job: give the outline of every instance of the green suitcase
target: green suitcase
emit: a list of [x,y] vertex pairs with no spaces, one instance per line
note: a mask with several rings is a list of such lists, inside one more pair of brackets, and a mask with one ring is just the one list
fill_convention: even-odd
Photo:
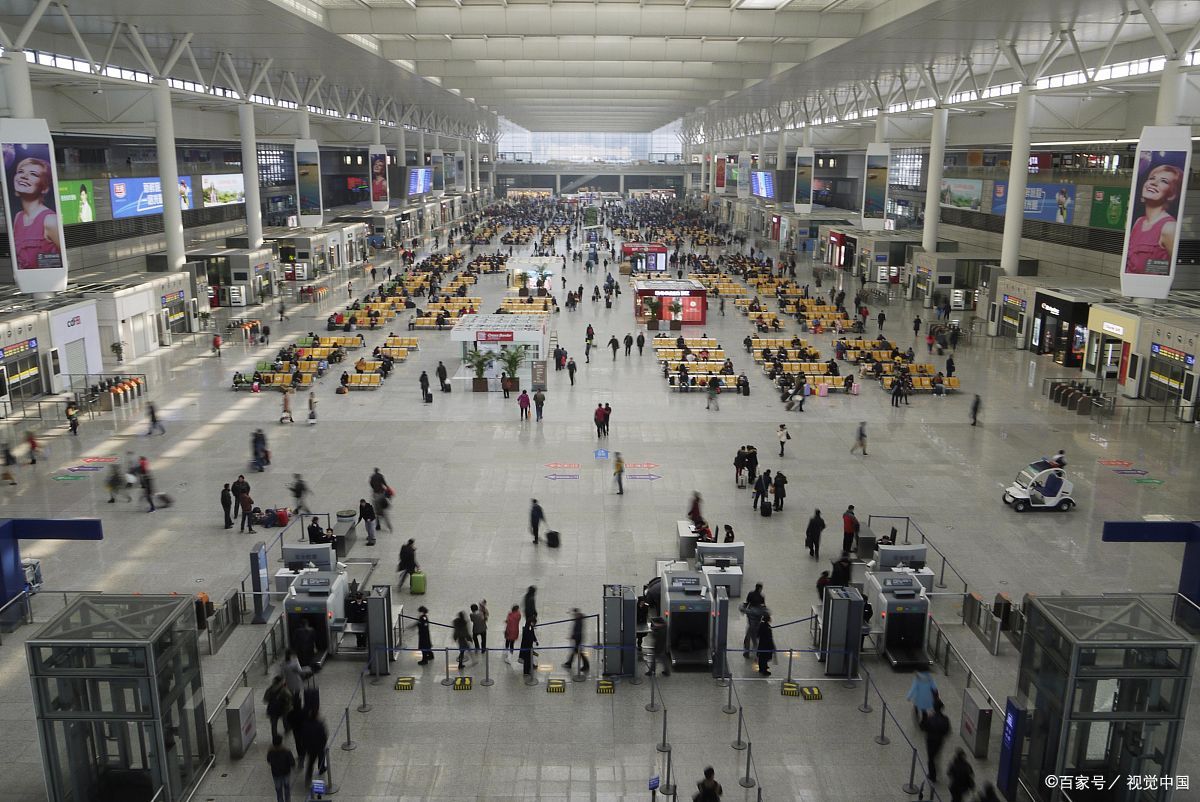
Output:
[[426,593],[426,574],[419,570],[412,573],[409,578],[410,584],[410,592],[415,595],[422,595]]

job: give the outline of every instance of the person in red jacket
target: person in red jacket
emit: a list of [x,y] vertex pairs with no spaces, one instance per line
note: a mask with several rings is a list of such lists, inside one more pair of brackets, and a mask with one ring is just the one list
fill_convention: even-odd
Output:
[[860,524],[854,511],[854,505],[849,505],[843,516],[843,538],[842,551],[852,553],[854,541],[859,531]]

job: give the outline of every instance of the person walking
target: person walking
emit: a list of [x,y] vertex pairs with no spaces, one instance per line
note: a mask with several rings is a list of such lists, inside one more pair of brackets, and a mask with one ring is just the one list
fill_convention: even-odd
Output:
[[776,646],[773,635],[773,629],[771,625],[771,617],[769,612],[764,612],[759,624],[757,642],[757,653],[758,673],[763,676],[771,676],[769,665],[776,658]]
[[221,356],[221,351],[222,339],[220,333],[215,333],[211,340],[211,350],[219,359]]
[[439,361],[435,373],[439,381],[440,390],[443,392],[447,392],[447,383],[448,373],[447,369],[442,361]]
[[471,632],[474,649],[479,652],[485,652],[487,648],[487,629],[488,615],[486,609],[486,600],[481,604],[471,604],[470,613]]
[[604,427],[605,417],[603,405],[598,403],[593,415],[594,423],[597,433],[597,437],[600,438],[604,436]]
[[[224,529],[230,529],[233,525],[233,520],[231,516],[231,512],[234,500],[230,485],[229,483],[225,483],[220,493],[220,501],[223,511],[224,525]],[[115,488],[111,483],[111,476],[110,479],[110,498],[109,503],[115,503]]]
[[571,386],[575,386],[575,377],[577,366],[573,358],[569,358],[566,364],[566,370],[567,370]]
[[272,716],[272,742],[267,752],[266,760],[270,768],[276,796],[276,802],[291,802],[291,776],[297,764],[292,751],[283,745],[283,736],[274,732],[276,719]]
[[563,667],[571,671],[574,660],[578,655],[579,661],[579,673],[584,674],[589,671],[590,663],[583,649],[585,617],[579,608],[572,608],[572,625],[570,638],[572,649]]
[[535,419],[540,422],[543,418],[544,405],[546,397],[544,391],[539,389],[534,393],[533,400],[535,408],[536,417]]
[[286,310],[284,301],[280,300],[278,307],[279,322],[283,322],[289,319],[285,314]]
[[239,533],[248,532],[252,534],[256,532],[253,528],[253,514],[254,502],[247,487],[245,492],[241,493],[237,498],[238,507],[241,513],[241,521],[239,529]]
[[720,783],[715,780],[715,770],[710,766],[704,769],[703,774],[703,779],[697,782],[698,791],[693,797],[693,802],[719,802],[723,794],[723,789]]
[[856,431],[855,440],[854,444],[850,450],[851,455],[857,450],[861,450],[863,456],[867,456],[867,444],[866,421],[860,421]]
[[[0,478],[11,486],[17,485],[14,470],[18,463],[16,458],[9,443],[4,443],[0,451],[2,455],[3,470]],[[110,503],[115,503],[114,489],[110,483]],[[119,467],[117,470],[119,476]],[[122,481],[123,487],[123,477],[121,477]]]
[[938,689],[930,671],[918,671],[914,676],[911,686],[905,698],[912,703],[914,719],[918,719],[932,712],[938,700]]
[[787,429],[786,424],[780,424],[777,431],[777,436],[779,443],[779,457],[783,458],[785,454],[785,443],[792,438]]
[[529,420],[529,415],[530,399],[526,390],[522,390],[517,400],[517,404],[519,409],[519,418],[522,420]]
[[949,789],[951,797],[951,802],[963,802],[967,793],[975,787],[975,776],[973,768],[969,762],[963,749],[957,748],[953,759],[947,769],[946,773],[949,780]]
[[534,654],[534,647],[538,645],[535,629],[536,617],[531,618],[527,615],[521,637],[520,648],[518,655],[519,660],[522,664],[524,676],[528,677],[532,676],[532,669]]
[[615,335],[612,335],[608,343],[609,348],[612,350],[613,357],[613,361],[616,361],[617,356],[620,345]]
[[273,679],[271,684],[264,694],[263,699],[270,722],[272,737],[279,737],[278,722],[283,719],[286,727],[291,715],[295,702],[282,674],[278,674]]
[[[132,502],[132,497],[128,491],[126,476],[119,464],[110,464],[106,485],[110,497],[107,503],[115,503],[117,494],[123,495],[126,502]],[[225,528],[229,528],[233,525],[229,514],[233,501],[232,494],[228,498],[228,504],[226,504],[226,493],[229,489],[229,485],[225,484],[221,496],[221,500],[225,513]],[[4,451],[5,470],[6,474],[5,479],[10,479],[7,475],[9,469],[7,460],[11,456],[11,452],[5,444]],[[16,464],[14,456],[12,465]],[[10,480],[13,485],[16,480]]]
[[893,378],[891,392],[891,406],[897,408],[900,406],[900,402],[904,395],[904,383],[902,377],[896,376]]
[[706,388],[706,394],[707,398],[706,405],[706,410],[714,408],[719,412],[719,401],[718,397],[720,392],[721,380],[715,375],[709,377]]
[[318,400],[315,391],[310,391],[308,399],[308,419],[310,425],[314,425],[317,421],[317,408]]
[[884,324],[886,320],[886,316],[883,310],[879,310],[877,317],[877,321],[879,333],[882,334],[884,329]]
[[536,598],[537,590],[536,586],[530,585],[523,597],[522,604],[523,614],[526,620],[537,619],[537,613]]
[[628,359],[631,355],[631,350],[634,343],[634,339],[630,333],[627,333],[623,339],[624,349],[624,354]]
[[464,611],[460,611],[452,622],[452,637],[459,650],[457,661],[458,669],[461,671],[464,667],[467,654],[472,648],[471,641],[469,633],[467,615]]
[[976,426],[978,422],[978,417],[981,405],[981,397],[979,394],[975,394],[970,407],[971,426]]
[[853,544],[860,530],[860,523],[855,513],[854,505],[850,504],[843,514],[843,534],[842,551],[849,553],[853,551]]
[[914,339],[918,337],[922,323],[920,316],[916,316],[913,321],[913,325],[912,326],[914,334]]
[[521,630],[520,624],[521,620],[520,605],[514,604],[507,615],[505,621],[504,638],[505,636],[505,653],[504,658],[505,662],[510,662],[513,654],[516,643],[520,636]]
[[585,364],[590,364],[590,352],[592,345],[592,339],[590,336],[585,339]]
[[410,581],[410,591],[411,589],[411,575],[420,569],[416,557],[415,539],[410,538],[401,546],[398,557],[397,570],[399,574],[397,585],[397,590],[401,587],[406,579]]
[[945,374],[947,379],[953,377],[956,369],[956,364],[952,355],[948,355],[946,361],[946,369]]
[[543,509],[537,499],[532,499],[530,514],[530,530],[532,534],[534,544],[539,544],[539,531],[542,524],[546,522],[546,517]]
[[428,397],[430,381],[426,371],[423,370],[419,377],[419,384],[421,392],[422,402]]
[[810,555],[815,559],[819,560],[819,553],[821,537],[826,525],[822,517],[820,509],[815,509],[813,515],[807,524],[805,536],[805,545]]
[[623,481],[625,469],[625,462],[621,452],[615,452],[614,459],[614,467],[613,476],[618,488],[617,495],[623,495]]
[[768,497],[772,487],[772,481],[771,471],[768,469],[759,475],[755,482],[752,500],[752,509],[757,510],[760,502],[765,503],[769,503]]
[[640,332],[635,341],[639,353],[639,357],[643,355],[643,350],[646,340],[646,339],[643,333]]
[[371,546],[376,545],[376,525],[377,515],[374,506],[364,498],[360,498],[357,522],[362,522],[366,531],[367,536],[366,545]]
[[946,738],[950,731],[951,725],[949,720],[942,711],[944,706],[940,700],[934,700],[932,712],[923,714],[919,726],[925,735],[927,754],[927,769],[930,782],[936,784],[938,780],[938,773],[937,762]]
[[781,511],[783,508],[783,503],[786,496],[786,487],[788,480],[785,474],[780,470],[775,473],[773,484],[774,511]]
[[949,341],[952,351],[956,351],[960,336],[960,329],[956,326],[952,326],[949,335]]
[[375,511],[377,524],[376,523],[377,532],[386,526],[388,533],[394,532],[394,528],[390,520],[389,510],[391,505],[390,496],[392,492],[390,488],[386,488],[383,492],[373,495],[371,503]]
[[746,618],[746,628],[743,640],[743,658],[750,659],[751,653],[757,651],[759,627],[762,618],[767,612],[762,583],[756,583],[754,589],[747,594],[742,611]]
[[72,401],[67,403],[65,410],[65,414],[68,421],[70,433],[74,436],[78,436],[79,422],[79,407]]
[[293,498],[293,507],[297,515],[303,513],[311,515],[313,511],[307,506],[306,498],[310,491],[308,485],[298,472],[293,475],[293,482],[288,488]]
[[657,673],[658,663],[662,663],[664,676],[670,676],[671,660],[669,638],[666,620],[662,616],[657,616],[650,621],[651,632],[654,638],[653,643],[653,650],[650,667],[645,674],[651,677]]
[[418,664],[422,666],[433,662],[434,658],[430,627],[430,621],[428,615],[428,610],[425,606],[421,606],[417,609],[419,614],[416,625],[418,632],[418,648],[420,649],[422,657]]
[[605,403],[604,406],[604,411],[602,423],[602,430],[604,437],[608,438],[610,431],[610,423],[612,412],[611,404]]
[[283,423],[285,419],[290,423],[294,423],[294,419],[291,407],[291,394],[292,392],[290,388],[285,388],[282,393],[280,423]]
[[157,430],[160,434],[165,435],[166,433],[165,429],[160,421],[155,403],[151,401],[147,405],[147,413],[149,421],[149,429],[146,436],[152,435]]
[[300,728],[300,742],[303,748],[305,759],[304,788],[311,788],[314,765],[318,768],[318,773],[325,774],[327,769],[326,762],[326,751],[328,736],[327,729],[316,708],[311,708],[304,711],[305,716]]

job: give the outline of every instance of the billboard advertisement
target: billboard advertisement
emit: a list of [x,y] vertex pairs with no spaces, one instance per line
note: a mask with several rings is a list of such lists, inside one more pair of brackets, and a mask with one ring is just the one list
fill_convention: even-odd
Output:
[[[113,218],[118,219],[161,214],[163,210],[164,190],[160,177],[146,177],[142,178],[109,179],[109,191]],[[192,180],[190,176],[181,176],[174,193],[179,199],[182,210],[193,209]]]
[[66,289],[67,271],[62,220],[58,212],[58,184],[53,144],[46,121],[41,119],[0,119],[0,150],[2,162],[4,200],[15,279],[20,291],[26,293],[43,293],[60,292]]
[[58,208],[60,217],[64,225],[93,222],[96,218],[94,185],[91,180],[74,180],[58,186]]
[[316,140],[311,139],[295,140],[294,151],[299,217],[300,227],[311,227],[323,225],[323,213],[319,147]]
[[386,148],[382,145],[371,145],[368,150],[369,173],[371,206],[373,210],[382,210],[387,208],[389,204],[388,165]]
[[1179,221],[1182,217],[1192,148],[1190,127],[1184,126],[1148,126],[1143,128],[1138,147],[1134,176],[1131,188],[1127,230],[1122,257],[1121,287],[1124,294],[1133,297],[1166,298],[1174,278],[1179,240]]
[[[1024,211],[1024,218],[1047,222],[1070,223],[1074,206],[1076,186],[1072,184],[1052,184],[1031,182],[1027,184]],[[1008,200],[1008,181],[996,181],[993,190],[991,213],[1001,215],[1005,213]]]
[[976,179],[942,178],[940,183],[939,202],[940,206],[980,211],[982,203],[983,181]]
[[796,212],[803,213],[811,213],[813,200],[813,169],[815,157],[815,151],[811,148],[797,148],[795,162],[795,175],[793,191],[793,205]]
[[430,166],[432,177],[432,191],[439,193],[444,192],[446,188],[445,175],[445,159],[443,151],[439,150],[433,150],[430,154]]
[[453,161],[454,179],[452,183],[453,189],[457,192],[466,192],[467,168],[466,152],[462,151],[456,151],[453,156]]
[[881,230],[885,228],[889,162],[890,158],[890,145],[873,142],[867,146],[865,158],[865,171],[861,212],[862,218],[862,228],[870,230]]
[[750,192],[751,155],[749,151],[742,151],[737,154],[737,164],[732,166],[734,170],[733,179],[736,189],[737,198],[749,198]]
[[1092,190],[1092,200],[1089,221],[1089,227],[1113,230],[1124,230],[1127,222],[1127,216],[1131,194],[1130,187],[1096,186]]
[[406,196],[410,198],[417,197],[429,193],[432,189],[432,169],[428,167],[408,167]]
[[244,177],[240,172],[230,174],[203,175],[201,179],[203,207],[208,207],[240,204],[245,203]]
[[775,175],[773,171],[753,171],[751,174],[751,195],[768,200],[775,200]]
[[727,173],[727,155],[723,153],[718,153],[714,158],[714,187],[716,192],[720,194],[725,192]]

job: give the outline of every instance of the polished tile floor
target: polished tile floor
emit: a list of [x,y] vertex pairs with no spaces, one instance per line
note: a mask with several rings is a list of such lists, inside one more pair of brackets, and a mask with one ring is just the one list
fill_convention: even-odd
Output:
[[[1051,404],[1041,393],[1042,379],[1069,372],[1027,352],[995,348],[985,337],[960,347],[956,358],[965,393],[945,399],[918,396],[899,410],[873,385],[856,397],[811,398],[804,413],[786,413],[739,345],[750,327],[733,309],[701,328],[723,345],[752,381],[752,396],[722,395],[720,411],[705,411],[704,395],[669,393],[652,355],[613,358],[602,346],[585,365],[582,332],[593,323],[600,344],[635,330],[629,290],[608,311],[599,303],[554,316],[554,330],[581,366],[576,385],[551,370],[544,422],[521,422],[514,399],[455,392],[422,404],[416,378],[443,359],[453,373],[462,354],[446,333],[420,332],[421,349],[378,390],[335,396],[336,378],[322,381],[319,425],[280,425],[278,395],[231,394],[230,375],[273,353],[279,342],[322,327],[326,315],[343,302],[344,279],[320,306],[295,306],[268,346],[228,344],[221,359],[209,356],[204,336],[124,367],[146,373],[168,434],[148,437],[141,405],[85,422],[77,439],[54,432],[48,458],[20,472],[18,487],[1,490],[7,516],[99,516],[107,534],[102,543],[25,543],[24,554],[42,559],[48,589],[222,594],[243,578],[253,537],[221,529],[220,486],[247,468],[250,431],[262,426],[270,439],[274,465],[249,479],[259,505],[286,505],[292,472],[302,472],[314,489],[314,510],[353,508],[378,465],[396,490],[393,531],[353,555],[381,560],[371,581],[390,581],[399,544],[414,536],[430,583],[426,597],[397,594],[407,614],[424,603],[439,622],[485,597],[492,611],[491,644],[500,646],[503,614],[534,583],[543,621],[564,618],[573,606],[598,613],[603,583],[646,583],[657,559],[675,551],[675,527],[693,490],[702,493],[708,519],[733,526],[747,546],[747,582],[762,581],[777,622],[808,616],[820,566],[803,552],[803,527],[815,506],[830,523],[824,550],[834,557],[840,512],[851,502],[861,515],[910,516],[949,560],[946,583],[955,590],[955,571],[987,600],[1001,590],[1011,595],[1175,590],[1181,546],[1101,544],[1102,521],[1156,515],[1194,515],[1200,447],[1192,427],[1097,423]],[[482,687],[483,665],[470,666],[475,690],[454,693],[406,652],[395,671],[417,677],[414,691],[400,693],[385,682],[364,685],[372,711],[358,713],[360,664],[336,660],[320,676],[325,717],[343,744],[346,707],[355,750],[331,749],[341,800],[644,799],[650,775],[663,773],[662,714],[645,712],[651,685],[620,685],[613,696],[597,696],[591,683],[569,683],[565,695],[546,694],[545,679],[559,676],[567,628],[542,632],[540,685],[528,688],[503,660],[490,660],[493,687]],[[764,800],[902,799],[911,761],[905,735],[920,745],[904,697],[910,678],[869,659],[872,714],[859,713],[864,690],[821,680],[822,702],[780,697],[781,663],[768,683],[735,654],[735,683]],[[676,672],[661,681],[679,793],[690,796],[705,764],[715,765],[728,799],[754,799],[758,791],[739,788],[747,753],[731,749],[738,718],[721,713],[728,692],[703,675]],[[21,639],[38,630],[35,624],[6,637],[0,649],[0,743],[10,769],[5,784],[12,799],[45,799]],[[1001,489],[1027,461],[1065,447],[1080,507],[1069,514],[1017,515],[1000,503]],[[85,456],[121,456],[145,454],[175,506],[148,515],[137,503],[108,505],[100,473],[75,482],[52,479]],[[215,802],[263,802],[274,798],[261,741],[241,762],[228,759],[218,716],[218,760],[195,798]],[[785,510],[766,521],[733,482],[733,453],[744,442],[758,445],[762,467],[785,470],[791,482]],[[942,598],[936,613],[998,700],[1016,689],[1012,648],[997,658],[985,656],[957,621],[955,600]],[[249,655],[261,630],[247,627],[204,665],[211,713]],[[551,526],[564,534],[562,549],[532,545],[526,531],[532,497],[540,498]],[[614,494],[610,463],[593,458],[598,445],[654,467],[630,470],[624,496]],[[896,299],[887,308],[887,333],[907,345],[915,309]],[[1165,483],[1145,486],[1099,463],[1127,459]],[[597,401],[612,404],[611,437],[599,444],[590,418]],[[965,672],[938,679],[956,721]],[[778,632],[780,648],[808,648],[807,623]],[[883,697],[907,733],[886,722],[890,745],[877,746]],[[62,597],[47,591],[33,603],[39,623],[61,606]],[[503,277],[488,276],[478,284],[487,307],[503,294]],[[867,420],[870,456],[849,454],[858,421]],[[820,665],[798,652],[792,669],[797,678],[820,678]],[[782,421],[793,431],[786,456],[779,460],[774,432]],[[571,265],[567,280],[589,292],[597,277]],[[974,391],[983,395],[981,426],[970,427],[967,410]],[[995,749],[976,776],[995,777]],[[1193,736],[1185,756],[1200,766]]]

